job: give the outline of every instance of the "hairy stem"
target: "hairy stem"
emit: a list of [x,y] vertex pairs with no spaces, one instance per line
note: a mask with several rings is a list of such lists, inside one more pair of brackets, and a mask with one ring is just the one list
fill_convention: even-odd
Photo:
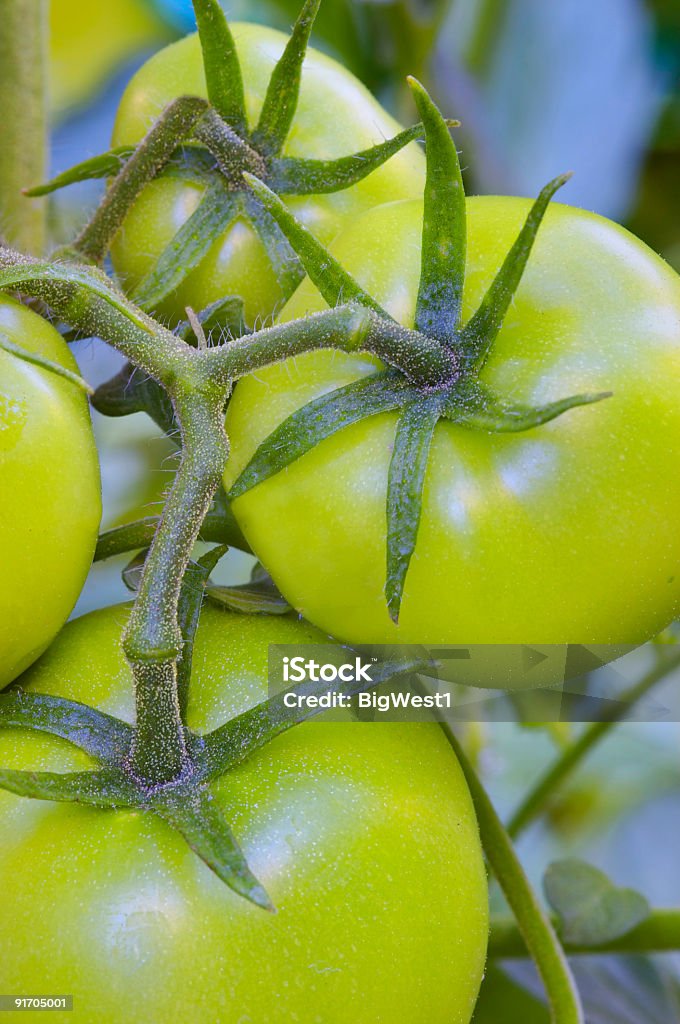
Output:
[[[570,956],[615,953],[643,954],[667,952],[680,950],[680,909],[662,909],[654,909],[646,919],[622,937],[598,946],[573,945],[565,943],[565,950]],[[513,918],[504,916],[492,919],[489,947],[489,957],[505,959],[525,958],[529,955],[522,934]]]
[[47,163],[47,0],[3,0],[0,4],[0,109],[2,113],[2,143],[0,147],[0,235],[8,242],[34,254],[39,254],[46,248],[45,200],[27,200],[21,190],[45,178]]
[[152,786],[173,781],[181,775],[187,764],[184,732],[177,690],[177,663],[182,651],[182,636],[178,618],[178,610],[182,580],[203,521],[219,484],[228,453],[228,445],[223,423],[224,393],[207,396],[187,390],[173,399],[183,441],[182,459],[145,564],[138,594],[123,639],[124,650],[132,669],[135,681],[137,728],[130,761],[135,774]]
[[548,915],[541,905],[529,882],[510,840],[486,792],[455,735],[446,723],[441,724],[459,760],[471,793],[479,824],[482,843],[491,868],[514,914],[518,929],[543,981],[548,999],[553,1024],[584,1024],[583,1012],[578,992],[563,950]]
[[455,376],[456,369],[455,354],[445,350],[435,341],[380,316],[357,303],[340,306],[293,321],[275,326],[207,351],[201,355],[204,372],[235,379],[265,365],[309,351],[330,348],[348,352],[371,352],[389,364],[401,370],[408,379],[423,386],[434,386],[450,382]]
[[594,723],[588,726],[573,743],[566,748],[526,794],[507,825],[508,834],[515,838],[544,811],[555,791],[574,771],[595,746],[607,736],[612,729],[651,688],[667,676],[669,672],[680,665],[680,652],[669,653],[666,648],[660,646],[657,665],[636,684],[624,693],[618,701],[609,718]]
[[196,97],[183,96],[169,104],[113,181],[91,219],[72,244],[71,249],[82,257],[95,263],[101,263],[112,239],[120,227],[127,213],[146,184],[155,177],[170,159],[175,150],[191,133],[206,110],[206,101]]

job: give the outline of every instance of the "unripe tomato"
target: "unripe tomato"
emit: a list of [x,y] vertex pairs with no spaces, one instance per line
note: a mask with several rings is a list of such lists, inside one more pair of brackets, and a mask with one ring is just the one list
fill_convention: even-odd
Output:
[[[282,155],[319,159],[336,159],[372,146],[399,132],[399,127],[355,77],[332,59],[310,48],[304,64],[297,112]],[[198,310],[227,295],[241,295],[249,324],[271,316],[283,296],[264,246],[250,224],[241,217],[213,244],[207,255],[160,307],[159,314],[174,320],[184,318],[186,305]],[[198,204],[204,190],[199,185],[163,175],[146,188],[127,217],[112,246],[114,266],[129,291],[154,267],[159,256]],[[199,37],[193,34],[155,54],[133,77],[122,97],[111,142],[115,146],[136,144],[168,103],[182,94],[207,96]],[[289,206],[321,240],[330,241],[346,221],[378,203],[421,195],[424,176],[424,157],[415,142],[361,181],[344,191],[318,196],[289,197]],[[240,23],[232,26],[243,74],[247,112],[251,128],[255,127],[273,67],[287,43],[285,34],[259,25]]]
[[[76,384],[0,348],[0,689],[13,679],[41,654],[67,619],[80,592],[92,560],[101,513],[99,467],[86,397]],[[56,330],[36,313],[5,296],[0,296],[0,330],[12,343],[75,371],[77,366],[67,346]]]
[[[407,576],[398,626],[389,617],[384,592],[386,569],[386,492],[397,415],[377,414],[334,434],[292,465],[239,497],[232,505],[246,537],[292,605],[322,629],[351,642],[559,644],[638,644],[658,632],[677,614],[680,603],[680,532],[675,528],[680,502],[680,286],[677,275],[639,240],[608,220],[567,206],[553,205],[548,211],[519,288],[481,376],[501,397],[533,405],[584,392],[614,392],[606,401],[576,409],[526,433],[491,434],[442,421],[436,427],[427,469],[419,534]],[[238,384],[226,420],[233,448],[225,483],[232,484],[265,437],[284,419],[313,398],[376,371],[376,360],[323,351],[298,357],[254,374]],[[401,202],[370,211],[343,233],[330,248],[344,266],[398,321],[412,327],[420,269],[422,203]],[[519,231],[530,204],[517,198],[483,197],[468,200],[468,250],[464,318],[476,309]],[[306,280],[287,305],[281,317],[289,320],[325,305],[314,287]]]
[[[486,880],[473,808],[461,769],[442,733],[435,724],[304,723],[279,736],[214,785],[213,791],[253,870],[275,904],[276,914],[267,914],[227,888],[168,825],[150,814],[32,801],[0,791],[2,914],[0,918],[0,957],[3,986],[13,992],[72,992],[76,1019],[83,1024],[117,1021],[134,1024],[177,1019],[197,1024],[252,1022],[259,1024],[468,1024],[483,972],[488,928]],[[206,606],[197,635],[187,722],[195,731],[207,731],[266,698],[268,643],[316,643],[327,639],[295,618],[245,617]],[[133,719],[132,682],[119,641],[129,611],[121,606],[93,613],[69,624],[41,661],[21,681],[26,690],[53,693],[86,702],[129,721]],[[14,731],[0,734],[1,766],[66,771],[91,767],[90,758],[52,737]]]

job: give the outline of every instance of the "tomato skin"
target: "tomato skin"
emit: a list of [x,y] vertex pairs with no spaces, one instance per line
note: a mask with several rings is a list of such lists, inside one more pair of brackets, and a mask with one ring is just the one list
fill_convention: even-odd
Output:
[[[75,384],[0,349],[0,688],[6,685],[38,657],[65,622],[76,601],[91,563],[101,514],[99,467],[85,394]],[[40,316],[12,299],[0,295],[0,331],[15,344],[77,371],[76,364],[59,333]]]
[[[384,597],[386,486],[396,415],[375,416],[336,434],[286,470],[235,500],[233,509],[248,540],[293,606],[327,632],[350,642],[638,644],[656,633],[674,617],[680,605],[680,533],[673,528],[680,508],[680,282],[671,269],[632,235],[605,219],[563,205],[550,207],[518,292],[481,378],[510,399],[537,403],[583,392],[614,391],[607,401],[573,410],[548,424],[522,434],[490,435],[439,422],[426,477],[420,532],[406,581],[399,626],[389,620]],[[228,487],[272,428],[307,401],[375,370],[376,360],[318,351],[261,371],[238,384],[226,419],[233,450],[225,479]],[[422,205],[404,201],[373,210],[345,232],[331,248],[342,264],[402,323],[412,325],[418,285]],[[469,245],[464,317],[473,312],[515,238],[529,205],[527,200],[485,197],[469,199]],[[306,280],[284,309],[282,320],[324,307],[316,289]]]
[[[483,971],[488,927],[486,881],[472,804],[458,763],[437,726],[424,724],[306,723],[279,737],[214,786],[215,794],[256,873],[276,905],[277,914],[269,915],[228,890],[165,823],[149,815],[31,801],[0,791],[0,875],[4,897],[0,941],[3,981],[13,991],[73,992],[79,1023],[120,1020],[133,1024],[179,1019],[199,1024],[253,1020],[261,1024],[380,1024],[468,1024]],[[293,618],[242,617],[206,606],[197,636],[188,720],[197,731],[207,730],[265,697],[268,643],[320,643],[327,638]],[[22,686],[91,702],[110,713],[132,719],[132,684],[119,644],[128,608],[119,605],[70,622],[45,657],[22,680]],[[0,765],[62,771],[90,767],[90,759],[58,739],[15,731],[0,733]]]
[[[330,58],[310,48],[304,65],[298,109],[282,155],[331,160],[367,148],[399,132],[399,127],[355,77]],[[283,296],[262,244],[249,225],[239,221],[217,240],[201,263],[160,307],[159,314],[172,320],[183,319],[187,304],[198,310],[229,294],[243,297],[249,324],[271,316]],[[130,290],[152,269],[160,254],[197,205],[202,193],[200,186],[165,177],[150,184],[129,213],[112,246],[114,268]],[[180,94],[207,95],[198,36],[190,35],[158,52],[134,75],[120,103],[111,144],[117,146],[137,143],[166,105]],[[322,196],[292,197],[286,201],[296,214],[324,242],[330,241],[345,222],[367,209],[384,202],[422,195],[425,157],[414,142],[358,184],[344,191]],[[285,34],[262,26],[237,22],[232,28],[243,72],[247,112],[251,129],[256,124],[271,72],[287,41]]]

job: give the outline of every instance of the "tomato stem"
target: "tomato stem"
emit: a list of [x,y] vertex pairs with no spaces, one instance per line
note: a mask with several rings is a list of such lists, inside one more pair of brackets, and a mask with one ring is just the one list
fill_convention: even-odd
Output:
[[[648,917],[638,925],[621,937],[597,946],[575,945],[564,942],[565,951],[571,956],[611,953],[649,954],[680,950],[680,908],[662,908],[652,910]],[[514,919],[505,917],[492,918],[489,948],[489,957],[507,959],[528,957],[528,952],[523,937]]]
[[0,108],[3,120],[3,137],[0,149],[0,230],[7,241],[37,255],[44,251],[46,235],[46,210],[44,201],[27,201],[21,191],[34,181],[43,181],[47,164],[47,30],[48,0],[6,0],[2,5],[2,24],[0,28]]
[[102,262],[111,241],[124,220],[125,216],[145,185],[155,177],[169,161],[179,144],[191,134],[196,125],[207,109],[206,101],[196,97],[183,96],[169,104],[151,128],[142,142],[117,175],[91,219],[66,251],[73,251],[81,258],[98,264]]
[[469,787],[476,812],[483,846],[491,868],[515,916],[518,929],[543,981],[550,1006],[552,1024],[584,1024],[584,1015],[577,987],[563,950],[550,919],[532,888],[512,844],[483,786],[457,738],[448,723],[442,721],[441,726],[457,756]]
[[181,586],[200,528],[220,482],[228,454],[228,444],[223,423],[223,410],[226,394],[225,388],[208,397],[194,393],[174,396],[174,405],[183,440],[181,462],[146,560],[138,593],[123,639],[123,647],[135,679],[136,729],[130,763],[136,776],[152,786],[174,781],[189,767],[178,694],[177,664],[182,652],[183,638],[178,616]]

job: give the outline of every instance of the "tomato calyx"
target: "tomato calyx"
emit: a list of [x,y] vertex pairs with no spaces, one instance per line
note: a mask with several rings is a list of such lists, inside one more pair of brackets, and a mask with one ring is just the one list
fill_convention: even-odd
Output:
[[112,179],[99,209],[64,254],[101,263],[113,238],[144,186],[161,174],[181,177],[204,190],[197,207],[176,233],[151,271],[138,284],[131,297],[144,309],[153,310],[197,267],[217,238],[238,220],[250,224],[264,248],[286,299],[304,276],[304,268],[279,227],[243,182],[243,172],[254,173],[278,194],[296,196],[334,193],[356,184],[415,139],[421,138],[425,127],[420,123],[371,148],[333,160],[295,158],[282,155],[297,109],[303,64],[320,0],[306,0],[282,55],[273,70],[257,125],[251,129],[246,115],[243,76],[234,40],[219,0],[193,0],[206,77],[208,101],[186,95],[170,103],[137,147],[120,147],[79,164],[46,183],[25,191],[28,196],[40,196],[82,180],[105,177]]
[[[396,369],[376,373],[312,400],[285,420],[262,442],[228,493],[231,501],[285,468],[337,431],[370,416],[391,412],[399,413],[388,479],[387,500],[387,557],[385,595],[390,617],[398,622],[407,573],[417,540],[430,446],[438,423],[443,419],[464,428],[492,433],[520,432],[533,429],[575,408],[608,398],[611,392],[575,394],[540,406],[510,402],[479,378],[522,277],[539,228],[553,195],[568,180],[569,174],[556,177],[538,195],[515,242],[475,313],[463,324],[462,301],[466,262],[466,202],[458,156],[448,125],[420,82],[408,79],[425,129],[427,166],[424,200],[420,279],[412,334],[434,342],[451,356],[448,374],[406,378]],[[267,185],[246,171],[246,181],[284,233],[329,307],[348,300],[366,307],[398,347],[401,328],[379,304],[296,219]]]
[[[57,802],[73,802],[104,810],[130,810],[157,815],[183,836],[188,845],[230,889],[268,912],[275,909],[263,886],[254,876],[234,834],[213,797],[210,784],[250,758],[278,736],[321,712],[306,701],[286,702],[286,694],[306,695],[328,693],[329,683],[321,680],[304,682],[272,696],[206,734],[197,734],[185,724],[193,645],[199,618],[203,584],[225,548],[212,550],[189,569],[183,584],[180,606],[184,645],[178,676],[178,698],[181,706],[187,759],[180,772],[163,784],[152,783],[136,774],[133,753],[138,730],[126,722],[81,703],[48,694],[22,690],[20,680],[0,696],[0,728],[34,731],[60,737],[85,752],[97,763],[96,769],[64,773],[0,769],[0,788],[24,797]],[[432,667],[428,654],[399,654],[383,661],[369,684],[359,680],[349,686],[338,679],[331,687],[352,693],[376,686],[392,678]],[[339,656],[345,659],[348,650],[338,647]]]

